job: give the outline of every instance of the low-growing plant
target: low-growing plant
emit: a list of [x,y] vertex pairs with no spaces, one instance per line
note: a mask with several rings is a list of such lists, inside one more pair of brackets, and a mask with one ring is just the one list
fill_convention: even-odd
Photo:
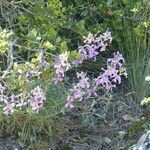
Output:
[[[124,60],[122,55],[118,52],[112,54],[112,57],[108,58],[106,62],[106,66],[102,70],[102,71],[98,77],[90,79],[84,72],[79,73],[79,72],[76,73],[78,82],[74,83],[69,91],[67,90],[63,90],[63,94],[58,96],[61,96],[60,101],[56,101],[57,96],[50,99],[53,85],[50,89],[49,85],[53,80],[55,84],[60,85],[66,77],[65,72],[72,68],[76,68],[86,60],[96,61],[98,56],[103,54],[107,50],[107,46],[112,42],[111,32],[107,31],[105,33],[98,35],[94,34],[90,34],[86,37],[84,37],[84,41],[82,46],[79,46],[79,50],[76,52],[74,51],[69,54],[69,52],[65,52],[57,56],[53,55],[55,58],[53,64],[50,64],[46,56],[47,51],[41,50],[37,51],[36,56],[30,59],[30,62],[20,63],[22,62],[12,62],[11,67],[7,70],[2,72],[0,87],[1,109],[5,115],[9,116],[5,118],[3,114],[1,114],[3,117],[2,121],[10,122],[12,119],[12,123],[7,127],[7,130],[13,132],[16,125],[18,126],[18,135],[21,141],[28,141],[27,138],[29,135],[34,134],[37,136],[39,130],[42,130],[48,137],[52,138],[53,132],[52,134],[51,127],[57,117],[58,113],[62,111],[64,107],[64,100],[67,98],[67,102],[65,107],[73,108],[75,103],[84,99],[88,99],[91,97],[98,97],[98,89],[102,89],[105,87],[107,91],[111,91],[119,84],[121,84],[121,75],[127,76],[126,71],[124,67]],[[50,70],[55,70],[57,74],[49,73]],[[34,139],[30,139],[30,140],[34,142]],[[13,52],[11,56],[13,59]],[[69,96],[67,97],[66,92]],[[21,125],[23,127],[21,130]],[[34,122],[34,125],[31,123]],[[36,114],[40,113],[40,115]]]
[[[127,74],[125,69],[123,65],[124,65],[124,60],[122,56],[118,51],[117,53],[113,53],[113,57],[112,58],[108,58],[106,62],[107,62],[106,69],[102,68],[102,73],[97,77],[93,79],[91,79],[85,75],[87,74],[83,72],[79,73],[79,72],[76,73],[78,82],[77,83],[73,83],[73,85],[70,90],[70,93],[67,99],[67,102],[65,106],[66,107],[74,108],[74,104],[72,104],[76,101],[82,101],[83,99],[87,99],[92,96],[96,97],[98,95],[96,91],[100,88],[105,87],[109,92],[119,84],[121,84],[121,76],[123,75],[127,77]],[[73,66],[78,66],[78,65],[83,63],[83,61],[89,59],[95,61],[100,54],[106,51],[108,44],[112,42],[112,37],[110,32],[106,30],[106,32],[100,35],[96,35],[90,34],[86,37],[84,37],[84,45],[79,47],[78,53],[80,54],[81,58],[79,58],[75,61],[71,62],[69,62],[69,53],[64,53],[60,55],[56,59],[54,66],[55,69],[56,67],[56,75],[53,79],[55,83],[56,84],[60,84],[63,80],[66,71]]]

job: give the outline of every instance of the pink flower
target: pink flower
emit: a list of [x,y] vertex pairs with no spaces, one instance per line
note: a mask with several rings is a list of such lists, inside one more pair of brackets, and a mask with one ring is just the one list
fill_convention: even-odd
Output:
[[7,114],[15,112],[14,111],[15,105],[14,101],[13,103],[7,103],[5,107],[3,108],[4,112],[4,114]]
[[121,55],[118,51],[117,53],[113,53],[113,58],[108,58],[107,61],[107,65],[111,66],[115,68],[120,67],[122,66],[124,62],[124,57],[123,59],[122,53]]
[[84,42],[85,43],[91,44],[95,39],[95,37],[96,35],[89,33],[90,34],[86,37],[84,36],[83,38],[85,39]]
[[56,76],[52,79],[56,85],[59,85],[63,80],[63,78],[62,77],[58,75],[59,76]]
[[46,101],[46,99],[45,95],[42,89],[38,86],[35,88],[30,92],[31,94],[30,99],[29,97],[28,102],[32,108],[32,110],[36,111],[38,114],[39,108],[40,110],[43,106],[44,102],[45,99]]
[[96,93],[97,87],[98,86],[94,86],[90,88],[88,93],[88,97],[94,96],[97,97],[99,95]]
[[73,93],[74,98],[78,100],[79,101],[81,101],[83,99],[84,91],[82,89],[78,89],[76,88]]
[[81,60],[84,61],[82,60],[90,59],[94,59],[95,62],[97,56],[98,56],[100,52],[106,51],[106,47],[109,45],[107,43],[109,42],[110,44],[112,40],[111,33],[112,32],[106,31],[106,32],[98,36],[99,35],[94,35],[90,33],[87,37],[82,37],[86,40],[84,40],[84,44],[83,46],[79,46],[79,48],[78,53],[81,54],[82,58]]
[[67,99],[67,103],[65,105],[66,108],[74,108],[73,102],[74,100],[73,101],[73,96],[68,96]]
[[4,92],[7,88],[0,83],[0,94],[3,94]]
[[102,37],[104,41],[108,41],[109,39],[109,44],[110,42],[111,44],[112,40],[111,32],[110,32],[107,30],[106,32],[102,34]]
[[84,60],[88,59],[88,54],[85,48],[85,46],[79,46],[79,48],[78,53],[82,55],[82,59]]
[[78,65],[83,63],[83,60],[81,59],[77,59],[77,60],[72,62],[73,65],[78,66]]
[[64,53],[59,55],[55,60],[54,67],[56,70],[56,74],[54,78],[53,79],[54,83],[58,85],[58,83],[59,85],[62,81],[66,70],[67,72],[71,67],[70,63],[68,61],[69,53],[67,52]]
[[18,100],[17,105],[16,103],[16,107],[20,109],[21,110],[23,106],[27,105],[27,101],[26,103],[24,100],[25,95],[22,93],[18,94],[17,96],[15,96]]

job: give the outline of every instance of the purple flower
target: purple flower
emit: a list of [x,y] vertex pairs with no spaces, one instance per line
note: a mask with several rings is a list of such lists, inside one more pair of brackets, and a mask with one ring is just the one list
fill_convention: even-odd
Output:
[[68,96],[67,99],[67,103],[65,105],[66,108],[74,108],[73,101],[74,101],[73,96]]
[[27,103],[27,102],[24,101],[24,99],[25,95],[22,93],[19,94],[14,97],[17,99],[18,99],[16,106],[17,109],[18,107],[21,111],[22,107],[23,107],[28,104]]
[[93,86],[89,89],[88,96],[89,97],[93,96],[97,97],[98,96],[97,92],[96,94],[97,86]]
[[79,46],[79,48],[78,53],[82,55],[82,60],[84,60],[88,59],[88,54],[85,48],[85,46]]
[[28,101],[30,105],[32,108],[32,110],[36,111],[38,114],[39,109],[43,107],[43,100],[41,98],[35,97],[31,97],[33,98],[29,99],[29,101]]
[[113,53],[113,58],[108,58],[107,61],[107,65],[109,65],[115,68],[120,67],[122,66],[124,62],[124,57],[123,59],[122,53],[121,55],[118,51],[117,53]]
[[77,73],[77,77],[79,81],[75,84],[74,83],[73,88],[70,89],[71,95],[72,95],[74,100],[78,100],[79,101],[83,100],[83,98],[87,91],[90,86],[90,84],[88,80],[89,80],[89,79],[84,72],[78,73],[77,71],[76,75]]
[[[84,99],[84,98],[88,98],[92,96],[98,96],[97,91],[98,87],[101,86],[106,88],[106,89],[111,91],[111,90],[117,86],[117,84],[121,84],[121,75],[127,76],[127,74],[124,67],[123,68],[124,62],[124,60],[122,56],[118,51],[117,53],[113,53],[113,57],[107,59],[107,65],[105,69],[102,68],[102,72],[97,78],[90,81],[89,76],[88,78],[84,72],[78,73],[79,72],[76,73],[78,81],[73,86],[70,90],[70,94],[67,99],[67,102],[65,106],[66,107],[74,108],[73,101],[76,101],[74,100],[80,101]],[[94,61],[98,58],[97,57],[101,52],[106,51],[108,44],[112,42],[112,38],[111,34],[112,33],[107,30],[106,32],[100,35],[95,35],[90,33],[87,37],[83,37],[84,39],[83,45],[78,47],[78,52],[81,56],[81,58],[71,63],[73,65],[78,66],[78,65],[83,63],[83,61],[89,59],[93,59]],[[62,82],[64,75],[65,71],[67,71],[69,67],[70,69],[70,64],[68,61],[68,54],[66,51],[66,53],[59,55],[57,59],[56,60],[54,67],[56,70],[56,75],[53,80],[54,80],[55,84]]]
[[[82,61],[88,59],[92,59],[96,60],[96,58],[99,54],[101,52],[106,51],[106,47],[109,45],[107,43],[109,42],[110,44],[112,40],[111,33],[112,32],[106,31],[106,32],[98,36],[99,35],[94,35],[90,33],[87,37],[82,37],[86,40],[84,40],[84,44],[83,46],[79,46],[79,48],[78,52],[82,57],[81,61],[82,59]],[[78,61],[77,62],[78,64]]]
[[89,81],[88,83],[89,78],[87,77],[85,78],[83,78],[79,81],[81,82],[78,82],[77,86],[83,88],[89,88],[90,86]]
[[58,66],[57,64],[57,68],[55,64],[54,68],[56,68],[56,74],[60,76],[64,77],[64,73],[65,71],[60,64]]
[[56,76],[52,79],[56,85],[59,85],[63,80],[64,79],[60,76]]
[[106,43],[104,44],[102,41],[100,51],[103,52],[101,51],[106,51],[106,47],[109,45]]
[[107,88],[105,89],[112,90],[113,87],[117,87],[116,86],[113,82],[112,84],[112,81],[117,82],[117,80],[119,85],[121,82],[120,77],[117,73],[118,71],[113,69],[111,70],[105,70],[102,75],[101,75],[97,78],[97,82],[96,83],[98,87],[100,84],[105,87]]
[[76,73],[77,75],[78,80],[79,78],[79,82],[77,83],[77,87],[84,89],[85,88],[89,88],[90,86],[89,82],[89,78],[85,76],[87,75],[83,72],[79,73]]
[[64,75],[65,71],[69,70],[71,67],[70,63],[68,61],[69,53],[67,52],[64,53],[58,56],[55,60],[54,67],[56,70],[56,74],[54,78],[53,79],[54,83],[58,85],[58,84],[62,82]]
[[81,59],[77,59],[77,60],[72,62],[73,65],[78,66],[78,65],[83,63],[83,60]]
[[3,94],[7,88],[0,83],[0,94]]
[[74,98],[78,100],[79,101],[81,101],[83,99],[84,91],[82,89],[78,89],[76,87],[73,93]]
[[99,52],[95,51],[97,50],[91,47],[89,48],[88,49],[88,58],[90,58],[96,60],[96,56],[99,55]]
[[104,73],[100,76],[100,77],[97,83],[103,85],[101,86],[107,87],[105,88],[109,90],[110,88],[111,87],[112,87],[111,81],[109,79],[108,75]]
[[124,60],[121,54],[120,55],[118,51],[117,53],[114,53],[112,58],[108,58],[107,61],[107,67],[105,71],[105,69],[101,69],[105,72],[101,73],[103,74],[99,76],[96,81],[95,80],[97,86],[101,85],[100,84],[106,88],[106,89],[111,90],[112,90],[112,88],[116,87],[117,84],[121,84],[121,75],[122,75],[126,75],[125,73],[127,72],[123,72],[122,74],[120,72],[120,68],[122,68],[124,61]]
[[95,39],[95,37],[96,35],[89,33],[89,34],[86,38],[85,36],[82,38],[86,39],[84,41],[84,43],[91,44]]
[[4,110],[4,114],[7,114],[15,112],[14,111],[15,105],[14,101],[13,103],[7,103],[3,109]]
[[40,110],[43,106],[44,102],[45,99],[46,101],[46,99],[45,95],[42,89],[38,86],[35,88],[30,92],[31,94],[30,99],[29,97],[28,102],[32,108],[32,110],[36,111],[38,114],[39,108]]
[[112,41],[112,39],[111,32],[110,32],[107,30],[106,32],[102,34],[103,41],[108,41],[108,39],[110,44]]
[[21,110],[23,106],[27,105],[27,102],[24,102],[22,99],[17,105],[16,103],[16,107],[17,107]]

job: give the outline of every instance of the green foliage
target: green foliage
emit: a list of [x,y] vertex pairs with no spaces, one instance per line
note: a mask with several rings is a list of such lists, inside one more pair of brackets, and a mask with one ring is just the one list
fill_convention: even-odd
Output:
[[[51,0],[44,2],[46,1],[42,1],[38,0],[39,1],[32,1],[32,2],[31,6],[29,1],[27,4],[28,4],[28,11],[24,12],[19,18],[19,28],[18,33],[20,37],[22,37],[21,41],[20,42],[24,41],[24,45],[22,45],[23,49],[28,50],[32,47],[35,49],[40,48],[44,48],[46,47],[49,51],[49,49],[54,51],[58,46],[56,44],[56,39],[59,45],[60,40],[59,42],[58,37],[58,33],[62,25],[65,21],[65,16],[63,15],[64,9],[62,6],[61,2],[57,1],[53,1]],[[52,45],[56,45],[55,47]],[[30,29],[30,30],[27,29],[31,28]]]
[[13,33],[9,31],[5,30],[2,30],[1,26],[0,29],[0,54],[4,54],[9,48],[11,44],[10,38]]
[[[147,97],[145,97],[141,102],[141,105],[145,105],[143,104],[148,105],[150,104],[150,97],[145,98]],[[150,85],[150,76],[148,76],[150,75],[146,76],[145,80],[148,82],[149,82]]]
[[[141,100],[145,97],[148,97],[150,92],[149,85],[143,81],[145,76],[150,73],[149,27],[150,23],[148,20],[149,14],[149,2],[146,0],[141,1],[137,0],[90,0],[86,1],[82,0],[25,0],[12,3],[5,1],[2,4],[0,3],[2,9],[0,16],[2,21],[0,25],[9,29],[13,29],[15,33],[16,43],[13,46],[11,37],[12,33],[11,31],[0,29],[0,51],[1,75],[9,64],[7,64],[7,56],[6,52],[10,50],[10,46],[12,43],[13,51],[14,61],[20,63],[12,65],[7,76],[2,82],[5,82],[11,89],[13,93],[26,92],[26,93],[35,87],[40,83],[47,92],[47,100],[44,109],[37,115],[29,111],[16,111],[13,116],[7,117],[1,113],[1,121],[9,133],[16,131],[21,141],[29,141],[31,148],[35,144],[34,138],[41,134],[41,142],[46,136],[51,143],[55,133],[53,133],[54,129],[57,124],[58,114],[62,111],[66,97],[65,91],[65,87],[56,88],[54,85],[50,84],[54,69],[50,68],[48,70],[45,68],[39,68],[43,75],[35,75],[27,84],[26,80],[25,73],[38,66],[38,62],[42,56],[37,51],[41,49],[46,50],[46,56],[49,63],[52,63],[56,54],[70,51],[69,59],[73,61],[81,57],[76,51],[82,40],[83,42],[83,37],[90,33],[98,34],[107,29],[111,31],[114,38],[113,41],[113,46],[108,48],[107,55],[114,49],[117,51],[122,50],[128,70],[128,86],[135,94],[135,99]],[[100,59],[94,64],[87,61],[83,64],[82,69],[90,72],[99,73],[103,60],[101,55]],[[93,122],[93,118],[89,115],[93,109],[90,102],[79,108],[84,110],[83,117],[86,120]],[[106,99],[108,101],[107,105],[111,106],[113,102],[110,102],[111,96]],[[149,102],[149,98],[145,98],[142,103]],[[107,108],[106,101],[103,108]],[[24,64],[27,60],[30,65]],[[33,134],[33,138],[29,136]]]
[[148,94],[150,90],[147,84],[145,84],[144,79],[146,75],[150,73],[150,62],[149,39],[149,26],[148,17],[149,15],[147,7],[146,7],[144,2],[137,2],[127,11],[131,14],[127,16],[123,15],[123,16],[120,23],[119,23],[122,27],[122,29],[118,29],[115,23],[113,27],[115,32],[117,44],[119,48],[119,49],[123,51],[125,56],[128,69],[128,79],[130,86],[131,84],[132,89],[135,93],[135,96],[138,101]]

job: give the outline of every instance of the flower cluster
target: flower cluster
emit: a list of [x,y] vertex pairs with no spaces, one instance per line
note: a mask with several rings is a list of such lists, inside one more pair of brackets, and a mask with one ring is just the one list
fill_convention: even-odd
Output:
[[32,90],[31,90],[30,94],[31,92],[30,97],[28,100],[28,102],[32,108],[32,110],[36,111],[38,114],[39,108],[40,110],[43,106],[44,102],[44,100],[46,100],[45,94],[44,93],[42,89],[38,86]]
[[[65,106],[66,107],[74,108],[74,101],[80,101],[84,99],[84,98],[88,98],[92,96],[96,97],[97,96],[98,96],[97,92],[100,86],[101,87],[105,87],[108,91],[112,91],[112,89],[116,87],[119,84],[121,84],[121,77],[123,74],[126,78],[127,76],[126,70],[123,65],[125,61],[124,60],[123,56],[118,51],[117,53],[113,53],[113,57],[107,59],[106,68],[107,69],[101,68],[102,72],[97,78],[93,79],[89,79],[84,72],[78,73],[76,73],[78,81],[77,83],[73,84],[72,88],[70,90],[70,94],[67,98],[67,102]],[[112,42],[112,39],[111,32],[107,31],[106,32],[98,36],[99,35],[90,34],[86,37],[84,37],[84,45],[79,47],[78,53],[81,55],[81,58],[71,63],[68,62],[68,53],[67,52],[58,56],[55,63],[54,68],[56,68],[56,75],[54,79],[55,83],[56,84],[60,83],[63,79],[64,75],[64,72],[71,68],[70,64],[77,65],[82,64],[84,60],[90,59],[94,59],[95,62],[97,57],[100,53],[101,52],[106,51],[106,47],[109,45],[107,44]]]
[[14,113],[12,112],[14,112],[15,104],[15,95],[10,95],[12,96],[6,98],[8,99],[4,101],[5,105],[3,108],[4,112],[4,114]]
[[0,103],[3,108],[4,114],[9,114],[13,113],[16,109],[22,110],[23,108],[23,107],[27,106],[31,106],[32,110],[37,112],[38,114],[39,108],[40,110],[43,106],[44,102],[45,99],[46,101],[45,95],[42,89],[38,86],[34,88],[34,89],[29,92],[31,93],[21,93],[17,95],[11,94],[13,95],[7,94],[9,93],[7,88],[1,84],[0,85],[0,102],[2,103]]
[[100,53],[100,52],[105,51],[107,46],[108,46],[108,42],[111,43],[112,41],[112,39],[111,32],[107,31],[104,33],[99,35],[99,36],[95,34],[95,35],[90,33],[87,37],[83,37],[84,39],[84,44],[83,46],[79,46],[78,53],[79,54],[81,55],[81,58],[74,61],[70,63],[69,63],[68,59],[69,53],[67,52],[64,53],[59,55],[56,59],[54,65],[55,70],[56,68],[56,74],[53,80],[57,85],[62,82],[64,75],[65,71],[66,71],[71,68],[71,64],[77,66],[75,65],[82,64],[83,62],[83,60],[92,59],[96,60],[97,55],[101,54]]
[[81,101],[82,100],[84,95],[86,95],[87,91],[90,86],[89,79],[90,78],[86,77],[86,74],[82,72],[81,73],[77,73],[77,77],[79,81],[80,82],[78,82],[75,84],[74,84],[72,89],[70,89],[71,95],[72,96],[68,96],[66,105],[65,106],[65,107],[69,107],[73,108],[74,107],[73,102],[75,100]]
[[125,68],[123,66],[124,62],[124,58],[121,56],[123,55],[118,52],[117,53],[113,53],[113,57],[112,58],[108,58],[107,61],[107,66],[106,70],[102,69],[103,71],[103,73],[102,74],[97,77],[99,78],[97,78],[95,83],[97,86],[101,84],[104,87],[109,90],[113,90],[111,89],[117,86],[116,85],[121,83],[121,75],[125,75],[123,76],[127,77],[127,74]]
[[55,61],[54,67],[56,70],[56,75],[53,79],[56,85],[57,84],[58,84],[62,82],[64,75],[65,71],[69,70],[71,67],[70,63],[68,61],[69,54],[70,53],[66,52],[62,54],[57,57]]
[[[12,94],[13,91],[8,87],[4,86],[6,84],[4,83],[0,83],[0,106],[3,108],[4,114],[10,114],[14,112],[14,111],[18,109],[21,110],[26,107],[31,107],[32,110],[38,112],[43,106],[45,98],[45,95],[42,89],[38,86],[36,87],[28,93],[25,90],[23,93],[15,94],[14,96],[14,93],[16,93],[16,91]],[[44,68],[49,66],[49,64],[47,61],[45,55],[44,57],[45,51],[41,50],[37,52],[37,58],[36,58],[31,62],[33,63],[27,62],[24,64],[19,64],[16,62],[14,62],[13,67],[9,75],[12,76],[18,77],[19,81],[17,82],[21,83],[21,86],[25,86],[26,84],[31,82],[33,78],[40,78],[43,68],[44,66]]]
[[[127,77],[126,69],[123,66],[125,62],[123,56],[118,51],[117,53],[113,53],[113,57],[107,59],[106,69],[102,68],[102,73],[96,78],[92,80],[92,79],[90,80],[87,76],[86,78],[86,74],[82,72],[80,73],[81,74],[77,73],[77,77],[79,81],[75,84],[74,84],[72,89],[70,90],[71,92],[67,99],[67,102],[65,106],[66,107],[74,108],[74,102],[75,100],[80,101],[84,98],[88,98],[92,96],[96,97],[97,96],[98,96],[97,92],[100,86],[101,87],[105,87],[108,91],[112,91],[112,89],[116,87],[119,84],[121,84],[121,77],[122,75],[126,77]],[[94,39],[93,35],[92,37],[88,37],[86,40],[87,43],[92,43],[90,42]]]
[[99,52],[106,51],[106,47],[108,46],[108,42],[111,43],[112,41],[112,39],[111,32],[107,31],[106,32],[100,35],[99,36],[95,34],[95,35],[90,33],[87,37],[83,37],[84,39],[84,44],[83,46],[79,46],[79,48],[78,52],[82,57],[82,58],[72,63],[75,64],[82,64],[83,60],[90,59],[94,59],[94,61],[96,61],[96,57],[101,53]]

